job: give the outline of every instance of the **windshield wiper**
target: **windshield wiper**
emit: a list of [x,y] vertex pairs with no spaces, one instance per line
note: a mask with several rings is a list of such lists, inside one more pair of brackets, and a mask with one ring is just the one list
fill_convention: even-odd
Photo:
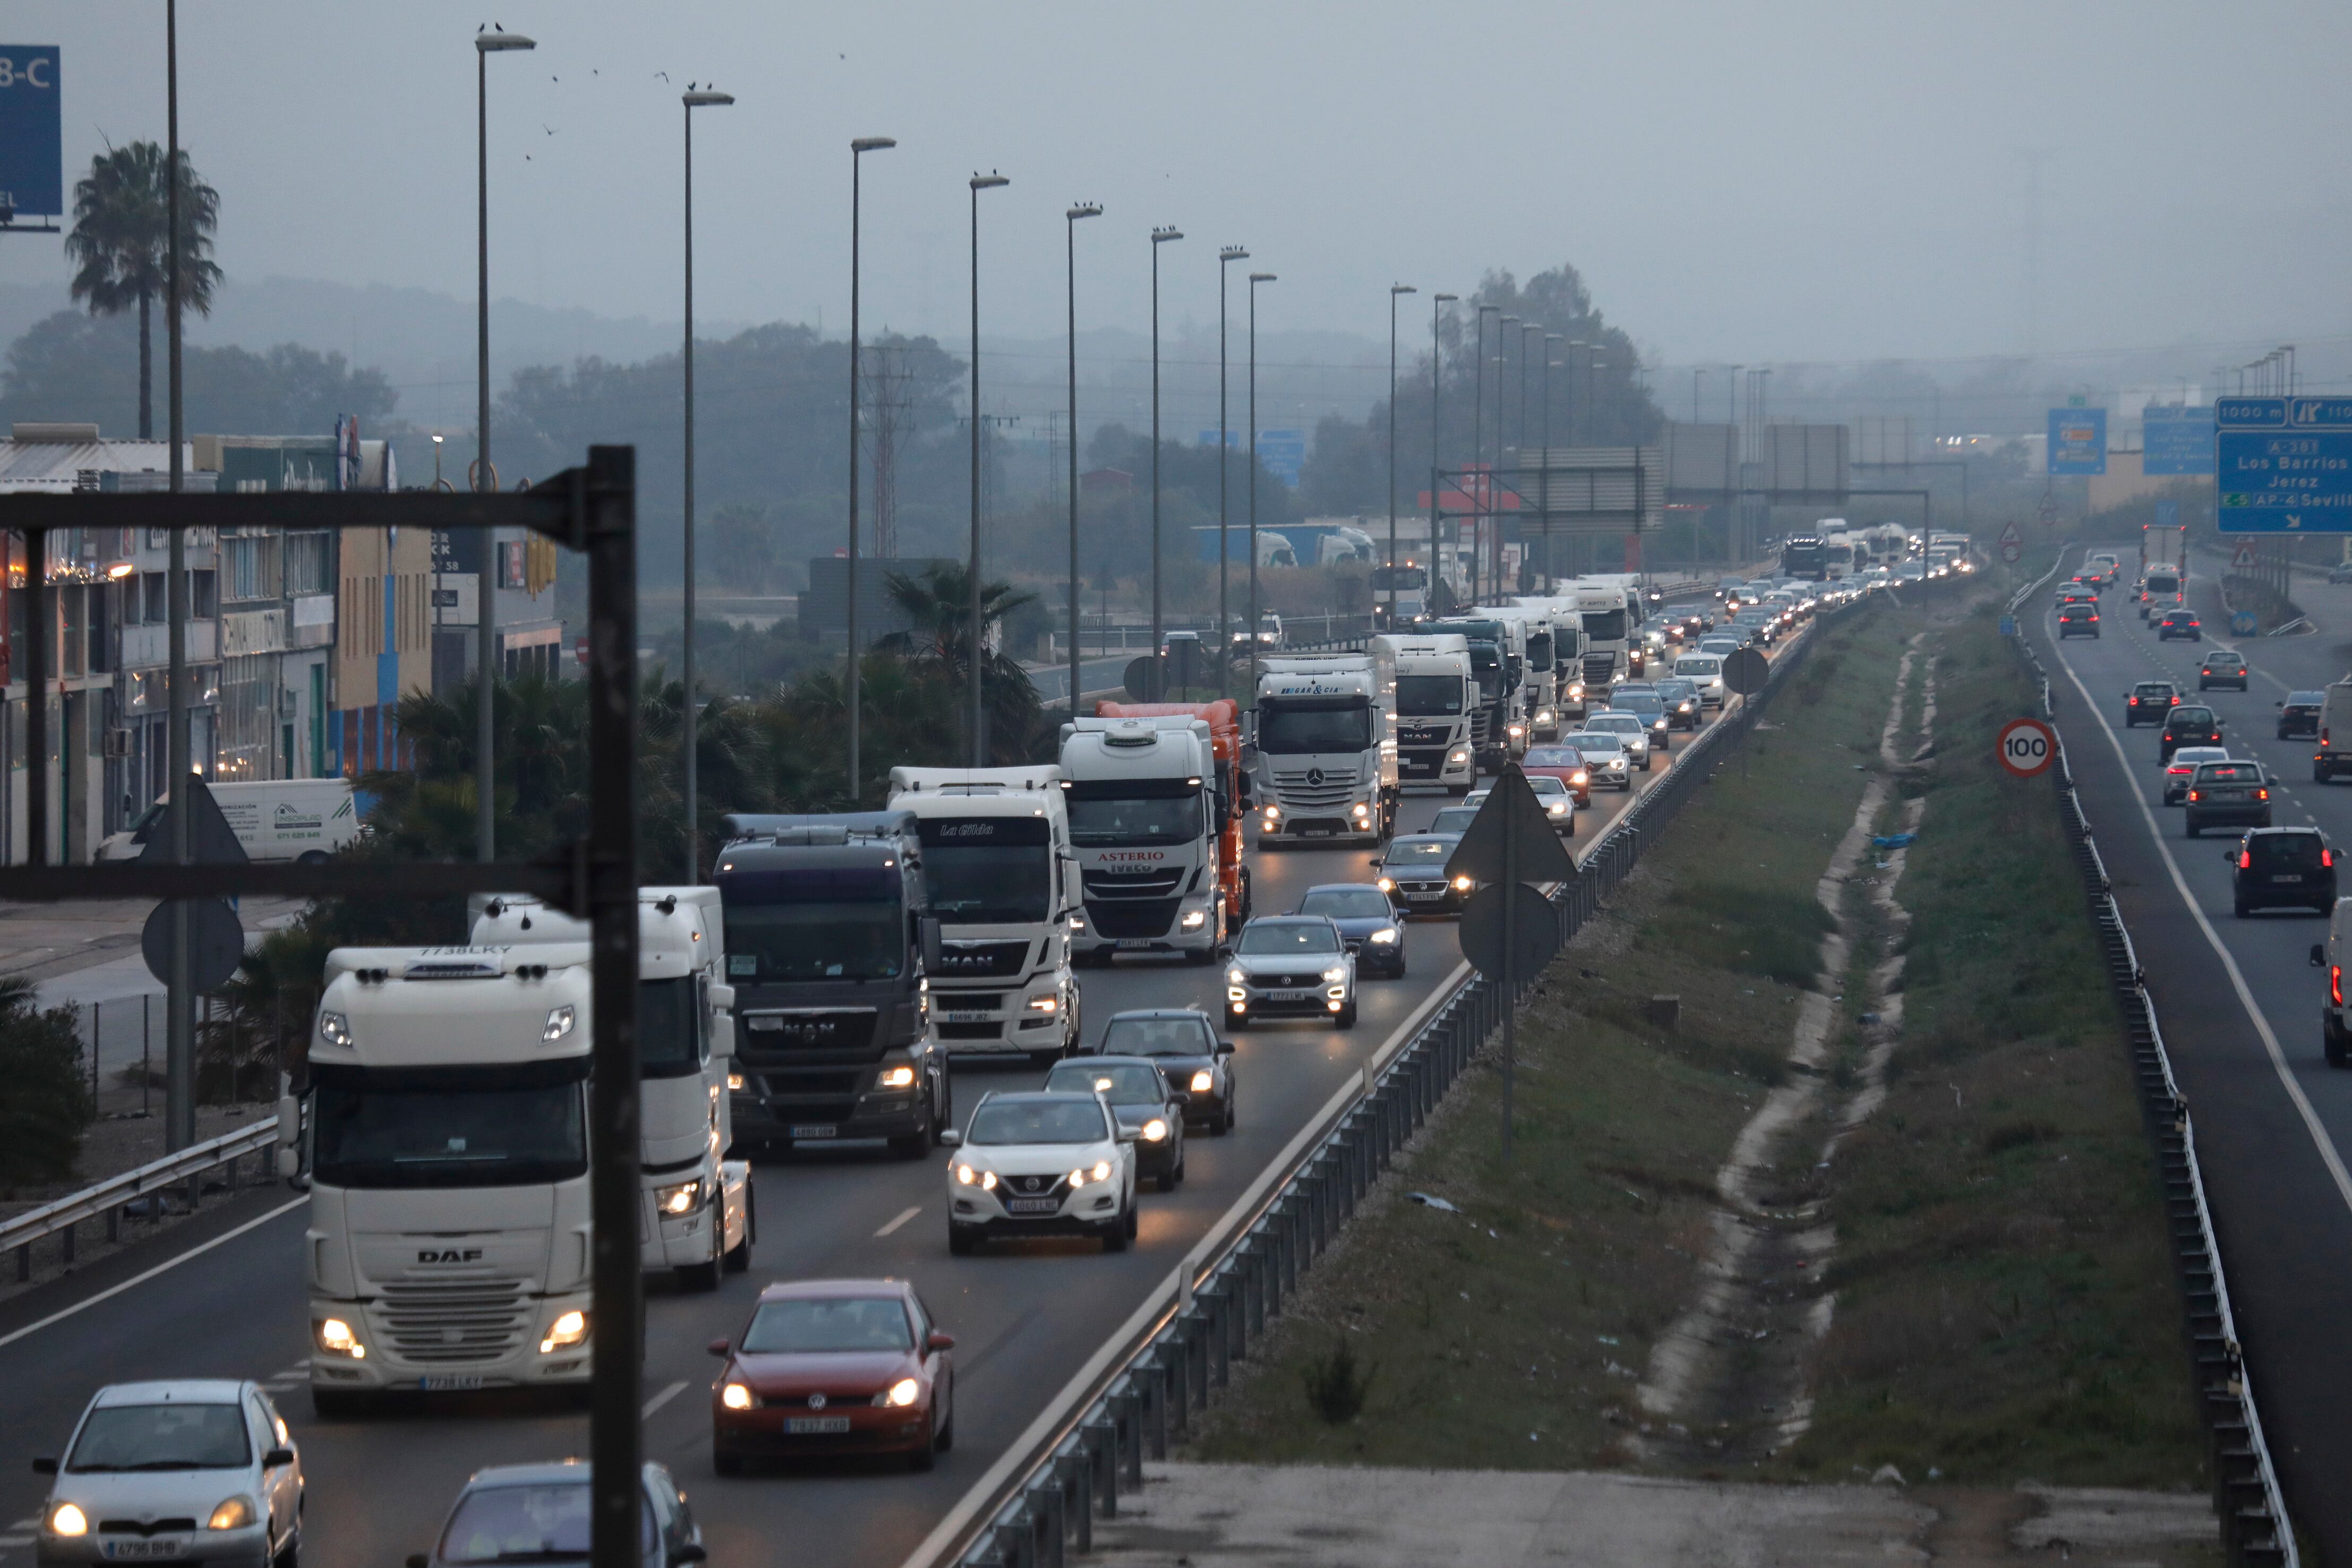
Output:
[[188,1459],[157,1459],[129,1466],[110,1468],[133,1471],[173,1470],[233,1467]]

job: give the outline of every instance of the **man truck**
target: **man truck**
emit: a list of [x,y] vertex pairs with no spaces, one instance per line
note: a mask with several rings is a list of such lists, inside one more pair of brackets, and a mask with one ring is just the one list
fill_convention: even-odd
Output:
[[1372,641],[1393,672],[1392,707],[1399,785],[1439,785],[1456,797],[1468,793],[1477,775],[1473,722],[1478,711],[1478,689],[1472,672],[1468,642],[1458,633],[1387,635]]

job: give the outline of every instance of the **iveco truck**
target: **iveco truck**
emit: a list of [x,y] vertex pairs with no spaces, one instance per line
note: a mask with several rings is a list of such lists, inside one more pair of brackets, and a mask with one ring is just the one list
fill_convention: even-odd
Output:
[[1060,762],[1072,848],[1078,862],[1083,902],[1070,932],[1076,958],[1108,963],[1118,952],[1180,953],[1190,962],[1205,965],[1215,959],[1234,913],[1226,906],[1221,853],[1224,841],[1222,827],[1234,804],[1222,798],[1209,723],[1200,717],[1164,716],[1079,719],[1063,727]]
[[729,815],[714,877],[724,904],[725,977],[734,990],[736,1034],[733,1120],[739,1142],[755,1145],[807,1147],[879,1138],[902,1158],[922,1158],[950,1118],[947,1071],[929,1015],[928,977],[941,956],[939,924],[929,909],[918,819],[908,810],[829,815]]
[[941,1049],[950,1057],[1024,1054],[1038,1061],[1055,1060],[1075,1047],[1079,1038],[1079,988],[1070,960],[1069,919],[1078,912],[1078,882],[1058,767],[1033,765],[995,768],[895,768],[891,772],[889,806],[916,817],[929,911],[941,925],[939,962],[929,974],[931,1015]]
[[1398,793],[1398,740],[1390,718],[1392,677],[1382,639],[1375,638],[1367,653],[1277,656],[1263,659],[1255,710],[1255,781],[1260,849],[1304,843],[1385,841],[1392,830]]
[[[733,1048],[732,992],[720,978],[722,942],[720,901],[713,886],[642,887],[639,893],[639,984],[637,996],[642,1257],[646,1269],[674,1270],[681,1285],[698,1291],[718,1288],[722,1262],[747,1267],[753,1221],[748,1163],[724,1158],[733,1140],[729,1085]],[[471,941],[483,948],[585,945],[592,936],[588,924],[528,895],[477,895]]]
[[1478,706],[1467,641],[1459,634],[1401,634],[1376,637],[1371,643],[1393,672],[1392,707],[1399,786],[1439,785],[1456,796],[1468,793],[1477,778],[1472,725]]

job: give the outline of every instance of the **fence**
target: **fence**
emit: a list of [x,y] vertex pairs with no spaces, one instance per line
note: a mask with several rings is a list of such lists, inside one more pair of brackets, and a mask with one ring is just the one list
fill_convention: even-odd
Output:
[[226,1190],[233,1195],[241,1185],[237,1161],[257,1155],[253,1181],[271,1180],[278,1128],[277,1118],[269,1117],[175,1153],[57,1201],[0,1223],[0,1255],[14,1254],[18,1282],[31,1279],[34,1245],[55,1235],[58,1239],[62,1264],[74,1262],[79,1226],[103,1218],[107,1241],[118,1241],[125,1217],[161,1218],[170,1194],[184,1187],[184,1199],[190,1212],[199,1205],[206,1175],[221,1170]]
[[[2231,1563],[2298,1565],[2299,1558],[2242,1353],[2198,1159],[2192,1117],[2173,1071],[2144,974],[2077,792],[2062,736],[2051,774],[2056,784],[2062,816],[2086,885],[2091,913],[2126,1029],[2143,1115],[2156,1151],[2166,1197],[2172,1253],[2184,1303],[2223,1542]],[[2043,715],[2054,717],[2055,707],[2046,671],[2021,633],[2014,643],[2036,679]],[[2058,573],[2023,587],[2008,603],[2011,613]]]

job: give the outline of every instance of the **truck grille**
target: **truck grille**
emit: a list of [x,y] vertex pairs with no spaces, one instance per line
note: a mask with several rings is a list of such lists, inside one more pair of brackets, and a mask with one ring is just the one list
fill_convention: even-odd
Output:
[[1613,652],[1587,653],[1584,658],[1585,681],[1588,686],[1598,685],[1604,685],[1608,684],[1615,667],[1615,656]]
[[1295,811],[1329,811],[1345,806],[1356,790],[1357,779],[1353,770],[1305,769],[1289,772],[1276,771],[1274,776],[1276,792],[1286,810]]
[[741,1018],[741,1043],[746,1056],[767,1057],[787,1053],[866,1051],[873,1047],[877,1016],[873,1009],[840,1009],[811,1013],[751,1012]]
[[948,941],[941,944],[940,959],[934,980],[1015,976],[1023,971],[1029,953],[1026,941]]
[[1141,873],[1112,873],[1091,870],[1081,873],[1084,895],[1090,905],[1097,899],[1160,899],[1179,892],[1185,870],[1180,866]]
[[1089,897],[1086,903],[1086,911],[1097,936],[1112,939],[1160,937],[1169,934],[1177,915],[1181,901],[1177,897],[1099,900]]
[[983,1022],[944,1022],[938,1025],[938,1035],[943,1040],[996,1040],[1002,1037],[1003,1026],[1001,1019]]
[[530,1331],[531,1309],[522,1281],[480,1279],[461,1281],[409,1281],[383,1284],[378,1311],[392,1352],[411,1364],[456,1364],[497,1360],[517,1352]]
[[1399,745],[1408,747],[1443,747],[1451,739],[1454,727],[1449,723],[1442,725],[1401,725],[1399,730]]
[[1442,774],[1446,751],[1443,747],[1433,749],[1422,750],[1400,750],[1400,777],[1408,779],[1435,779]]

